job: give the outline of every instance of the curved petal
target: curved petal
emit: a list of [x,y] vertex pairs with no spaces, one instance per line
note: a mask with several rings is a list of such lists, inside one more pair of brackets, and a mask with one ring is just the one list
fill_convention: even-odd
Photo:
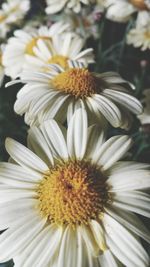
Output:
[[77,242],[76,231],[72,229],[72,228],[68,226],[65,230],[62,239],[59,253],[58,260],[58,267],[62,267],[63,266],[68,267],[73,266],[71,267],[76,267],[77,265]]
[[23,267],[38,267],[45,266],[49,265],[50,262],[53,257],[56,253],[61,241],[62,233],[62,228],[60,227],[54,226],[53,224],[48,226],[38,234],[26,248],[21,252],[20,261],[20,266]]
[[120,110],[118,108],[112,101],[105,97],[101,95],[95,94],[92,99],[96,103],[97,107],[99,110],[103,115],[109,122],[112,126],[116,127],[120,127],[122,122],[122,116]]
[[113,201],[113,205],[116,207],[120,207],[119,208],[134,212],[136,213],[147,217],[150,218],[150,200],[149,195],[141,192],[136,191],[133,191],[129,192],[123,192],[115,194]]
[[103,219],[104,226],[107,234],[106,237],[107,243],[114,255],[125,265],[133,267],[135,266],[135,261],[137,267],[144,267],[148,266],[149,262],[149,258],[146,252],[139,241],[127,230],[110,216],[106,214],[105,215]]
[[84,156],[86,151],[87,141],[88,130],[87,127],[87,115],[85,110],[83,109],[78,109],[73,116],[68,126],[67,137],[67,144],[68,150],[70,157],[74,157],[81,160]]
[[150,232],[144,225],[140,219],[134,213],[127,211],[121,209],[117,207],[118,208],[112,207],[110,207],[105,209],[107,213],[113,217],[116,220],[127,228],[132,231],[139,236],[149,243],[150,243]]
[[19,201],[14,200],[0,204],[0,229],[6,229],[16,221],[17,222],[18,220],[26,215],[27,216],[33,212],[34,208],[36,205],[36,200],[32,199],[19,199]]
[[24,217],[19,219],[19,223],[18,221],[14,223],[11,227],[2,234],[0,236],[0,249],[1,253],[0,258],[0,262],[2,262],[7,261],[11,259],[28,245],[35,236],[40,232],[43,227],[46,221],[42,219],[34,213],[33,213],[28,216],[27,215]]
[[105,267],[120,267],[120,264],[118,264],[117,260],[116,260],[110,250],[106,250],[99,258],[100,266]]
[[17,163],[25,168],[33,170],[39,172],[44,172],[48,170],[48,167],[40,158],[27,148],[21,144],[14,140],[10,138],[7,138],[6,141],[6,149],[7,151],[10,155]]
[[113,164],[125,155],[125,154],[129,149],[131,147],[132,141],[130,137],[124,135],[122,136],[116,136],[112,137],[103,144],[99,150],[99,153],[97,153],[97,158],[95,158],[95,161],[101,166],[103,166],[103,169],[106,170],[110,168]]
[[42,177],[41,173],[32,172],[32,171],[23,168],[23,167],[13,163],[7,162],[1,162],[0,165],[0,183],[10,186],[18,188],[25,188],[23,189],[31,188],[31,190]]
[[45,133],[47,140],[48,143],[52,150],[55,155],[61,159],[68,159],[68,152],[66,142],[63,134],[59,126],[56,122],[57,121],[52,120],[48,120],[43,123],[40,128],[41,128],[42,132]]
[[113,175],[110,175],[108,180],[106,181],[113,187],[109,190],[112,192],[130,191],[135,190],[139,190],[146,189],[150,188],[150,171],[148,170],[138,170],[130,169],[128,172],[127,170],[125,171],[121,170],[115,174],[115,171]]
[[114,90],[109,89],[105,89],[102,94],[110,99],[112,99],[115,103],[119,103],[122,107],[123,106],[131,112],[135,114],[139,114],[142,113],[143,108],[142,105],[139,100],[138,100],[134,97],[130,95],[123,92],[119,92]]
[[100,148],[104,142],[105,138],[104,130],[103,132],[99,125],[93,124],[95,125],[90,126],[88,129],[88,137],[87,144],[86,157],[94,162],[95,157],[96,159],[96,154],[98,153]]
[[52,164],[53,166],[54,162],[53,158],[52,153],[42,133],[39,128],[35,127],[32,127],[28,132],[28,145],[29,149],[30,149],[42,159],[44,160],[44,161],[48,166]]

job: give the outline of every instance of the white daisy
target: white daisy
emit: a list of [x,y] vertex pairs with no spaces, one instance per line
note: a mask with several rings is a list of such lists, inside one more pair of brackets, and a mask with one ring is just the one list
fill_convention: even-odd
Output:
[[149,20],[149,24],[145,25],[147,26],[140,27],[136,26],[135,28],[130,30],[127,36],[127,44],[132,45],[137,48],[138,47],[140,47],[142,51],[149,49],[150,49],[150,18]]
[[143,95],[145,96],[142,102],[143,102],[144,106],[144,110],[142,114],[138,116],[139,119],[142,125],[146,124],[150,124],[150,89],[147,89],[143,91]]
[[67,117],[69,121],[75,110],[80,107],[84,107],[89,115],[89,119],[95,119],[108,121],[110,123],[115,127],[129,128],[131,116],[129,112],[136,114],[142,113],[142,106],[138,100],[130,94],[131,88],[129,83],[123,79],[116,72],[108,72],[99,74],[90,72],[88,69],[84,68],[81,63],[75,61],[73,62],[69,62],[70,66],[69,70],[64,70],[57,65],[46,65],[49,71],[45,72],[44,71],[32,73],[29,71],[22,73],[21,80],[17,80],[9,83],[7,86],[21,81],[26,84],[18,93],[16,102],[14,108],[16,112],[21,115],[25,114],[25,120],[27,124],[38,124],[50,118],[56,118],[63,123]]
[[43,40],[39,40],[35,49],[34,50],[34,55],[35,56],[26,54],[26,61],[25,68],[33,70],[33,71],[38,70],[45,68],[45,64],[57,64],[66,69],[69,67],[68,62],[69,58],[71,60],[78,60],[79,62],[88,63],[92,63],[94,62],[93,49],[91,48],[81,51],[83,49],[85,41],[79,35],[75,34],[72,32],[67,32],[69,33],[58,34],[60,35],[55,35],[52,39],[50,43],[43,42],[45,41]]
[[65,8],[73,9],[73,11],[75,11],[77,13],[81,11],[81,4],[89,5],[92,0],[60,0],[62,1],[58,0],[46,0],[47,4],[46,13],[49,14],[57,13],[58,12]]
[[39,128],[33,127],[29,132],[28,143],[32,151],[12,139],[7,139],[6,148],[11,157],[17,164],[9,163],[0,163],[0,229],[8,229],[0,237],[0,263],[13,258],[16,267],[85,267],[118,267],[123,265],[133,267],[145,267],[149,267],[149,258],[138,237],[150,242],[149,232],[135,213],[148,217],[150,216],[150,201],[147,194],[141,191],[150,187],[150,173],[147,164],[117,161],[122,158],[130,147],[132,142],[128,136],[114,136],[104,143],[104,136],[95,125],[87,128],[87,119],[85,111],[79,109],[72,118],[67,130],[52,120],[46,122]]
[[62,15],[61,17],[64,22],[69,23],[72,31],[75,32],[81,36],[82,36],[82,38],[86,39],[92,36],[95,38],[99,38],[100,33],[99,32],[99,22],[104,11],[104,5],[100,4],[95,5],[94,9],[89,8],[87,7],[83,8],[79,14],[76,13],[71,10],[65,10]]
[[5,37],[7,33],[11,28],[12,24],[17,24],[23,19],[30,7],[30,1],[28,0],[21,0],[23,1],[17,0],[8,0],[3,3],[0,10],[0,38],[5,38]]
[[3,53],[4,49],[4,45],[1,45],[0,48],[0,87],[2,85],[4,77],[4,67],[2,61]]
[[106,15],[108,19],[119,22],[124,22],[128,21],[133,13],[137,13],[138,14],[137,21],[138,19],[138,24],[143,25],[145,25],[148,17],[150,16],[150,5],[149,0],[148,1],[142,0],[106,0],[105,6],[107,7],[107,11]]
[[6,46],[5,52],[3,56],[3,61],[5,68],[5,70],[6,74],[12,78],[16,78],[21,73],[25,63],[25,56],[28,55],[34,55],[37,48],[36,49],[37,44],[43,40],[43,42],[51,44],[51,37],[55,35],[55,34],[59,34],[69,29],[69,25],[61,22],[59,22],[54,24],[49,28],[45,26],[41,26],[38,30],[36,28],[31,31],[20,30],[16,30],[14,33],[14,37],[12,37],[8,40],[8,44]]

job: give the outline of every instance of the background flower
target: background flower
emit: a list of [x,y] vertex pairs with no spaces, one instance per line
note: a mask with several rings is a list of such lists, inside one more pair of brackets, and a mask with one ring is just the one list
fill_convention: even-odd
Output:
[[27,13],[30,7],[30,1],[28,0],[21,0],[23,1],[15,0],[7,0],[6,2],[2,4],[0,11],[0,38],[5,38],[5,37],[7,33],[12,27],[15,24],[19,24],[19,23],[24,17]]
[[143,25],[145,25],[147,18],[148,17],[150,16],[149,8],[150,8],[148,3],[146,2],[148,1],[140,0],[117,0],[106,0],[105,6],[107,7],[107,15],[106,13],[107,18],[108,18],[114,21],[121,22],[125,22],[129,20],[132,14],[136,13],[138,14],[137,21],[138,19],[138,24]]
[[[9,38],[8,40],[3,57],[3,63],[5,67],[5,73],[13,79],[20,75],[23,69],[26,62],[26,55],[30,55],[32,56],[36,55],[37,49],[38,44],[43,40],[43,42],[47,43],[47,45],[51,46],[51,39],[53,35],[59,34],[67,30],[69,26],[68,24],[64,24],[64,23],[59,22],[54,24],[51,27],[41,26],[37,29],[35,28],[31,28],[31,30],[16,30],[14,33],[14,37]],[[34,50],[36,51],[34,54]]]
[[49,14],[56,13],[63,9],[65,7],[70,8],[74,10],[74,12],[78,12],[77,13],[81,10],[81,3],[86,5],[90,4],[90,0],[62,0],[61,2],[57,0],[55,2],[52,0],[47,0],[47,5],[48,5],[46,9],[46,13]]

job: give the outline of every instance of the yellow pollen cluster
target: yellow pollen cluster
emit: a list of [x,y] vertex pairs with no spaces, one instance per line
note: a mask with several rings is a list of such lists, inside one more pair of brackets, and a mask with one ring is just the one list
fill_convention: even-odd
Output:
[[78,161],[69,161],[65,163],[59,164],[45,175],[42,180],[38,186],[37,191],[39,203],[39,209],[43,216],[47,218],[50,223],[54,222],[58,225],[68,225],[74,226],[80,224],[87,224],[91,219],[95,219],[99,217],[103,212],[104,206],[108,200],[107,185],[106,187],[105,178],[98,167],[92,165],[88,162]]
[[90,72],[87,69],[83,68],[71,68],[66,71],[59,74],[53,78],[52,83],[55,88],[64,92],[72,95],[76,97],[77,98],[82,98],[93,95],[94,93],[98,92],[99,88],[98,83],[98,79]]
[[6,16],[2,15],[0,15],[0,23],[4,21],[6,18]]
[[146,31],[145,34],[145,38],[149,40],[150,40],[150,31]]
[[144,0],[130,0],[131,3],[136,7],[141,10],[148,10],[148,9],[147,5],[146,5]]
[[53,56],[53,57],[49,59],[47,63],[50,64],[57,64],[61,66],[62,68],[67,69],[69,67],[68,62],[68,57],[67,57],[60,55],[57,55]]
[[46,40],[51,41],[51,38],[44,36],[38,36],[40,37],[36,37],[31,40],[26,46],[25,50],[25,54],[32,55],[30,56],[35,56],[33,49],[37,44],[38,40],[42,39],[40,40]]

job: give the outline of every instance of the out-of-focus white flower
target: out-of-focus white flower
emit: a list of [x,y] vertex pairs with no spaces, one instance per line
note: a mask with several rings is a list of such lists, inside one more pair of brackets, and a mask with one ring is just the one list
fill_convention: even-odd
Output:
[[46,70],[45,64],[57,64],[61,66],[62,68],[66,69],[69,67],[68,62],[68,60],[76,60],[78,61],[86,64],[93,63],[94,61],[93,49],[91,48],[84,50],[82,50],[85,42],[83,38],[76,34],[71,32],[67,32],[69,33],[58,34],[52,37],[51,43],[45,42],[42,40],[39,41],[33,55],[26,54],[26,60],[25,69],[30,70],[28,69],[34,70],[32,71],[39,70],[45,68]]
[[8,41],[3,57],[3,63],[5,67],[5,73],[12,78],[16,78],[22,71],[23,70],[26,59],[26,55],[30,55],[34,56],[37,51],[37,47],[40,42],[41,44],[41,40],[46,43],[51,44],[51,39],[54,35],[59,34],[69,29],[69,25],[61,22],[59,22],[54,24],[50,27],[42,26],[38,29],[34,28],[36,29],[31,28],[31,32],[29,29],[25,31],[26,30],[16,30],[14,33],[14,37],[11,37]]
[[127,36],[127,44],[131,44],[135,47],[140,47],[142,51],[147,50],[145,49],[150,49],[150,17],[148,22],[147,20],[147,25],[143,26],[140,26],[138,23],[135,28],[130,30]]
[[129,90],[130,84],[119,76],[121,75],[114,72],[100,73],[92,73],[76,60],[75,62],[69,62],[69,67],[66,71],[61,67],[57,65],[47,65],[47,70],[38,72],[24,71],[21,76],[21,80],[17,80],[9,83],[8,85],[18,82],[27,83],[18,93],[16,102],[14,107],[16,112],[21,115],[25,114],[25,120],[27,124],[38,124],[50,118],[56,118],[62,122],[66,121],[66,116],[69,122],[75,110],[83,106],[92,122],[97,119],[99,124],[102,121],[108,122],[115,127],[129,128],[132,118],[130,113],[138,114],[142,112],[142,106],[138,100],[130,94]]
[[85,110],[79,109],[75,113],[70,122],[67,130],[52,120],[43,123],[40,128],[34,127],[30,129],[28,139],[28,149],[11,138],[6,140],[6,149],[10,156],[17,164],[4,162],[0,163],[0,230],[8,229],[0,235],[0,263],[13,259],[16,266],[37,267],[90,267],[120,267],[124,266],[137,267],[147,267],[149,263],[149,257],[143,247],[139,237],[150,243],[150,233],[136,214],[149,217],[150,211],[150,204],[149,195],[143,191],[150,188],[150,173],[148,169],[149,165],[144,164],[121,161],[131,146],[132,140],[127,136],[114,136],[105,142],[104,136],[96,125],[88,127]]
[[140,115],[138,117],[142,125],[146,124],[150,124],[150,89],[147,89],[143,91],[143,95],[145,96],[142,102],[143,102],[144,106],[144,112]]
[[74,9],[72,10],[76,12],[76,13],[80,12],[82,8],[81,9],[81,4],[89,5],[89,4],[94,1],[92,0],[54,0],[56,1],[52,0],[47,0],[47,4],[46,13],[49,14],[57,13],[58,12],[65,8]]
[[107,9],[107,11],[106,15],[108,19],[119,22],[127,22],[130,18],[133,13],[137,13],[138,14],[137,19],[139,25],[142,26],[147,24],[147,18],[150,17],[150,5],[148,1],[140,0],[106,0],[105,5]]
[[4,67],[2,62],[4,47],[6,46],[2,45],[0,47],[0,87],[2,85],[4,76]]
[[11,29],[12,24],[18,24],[24,17],[28,11],[30,7],[30,1],[28,0],[8,0],[3,3],[0,10],[0,38],[4,38],[9,30]]
[[92,36],[95,38],[99,38],[99,23],[101,19],[102,15],[102,14],[104,11],[104,7],[99,5],[97,5],[91,10],[90,8],[86,7],[82,9],[81,10],[80,14],[77,14],[70,10],[65,10],[65,11],[62,15],[62,19],[65,23],[69,23],[72,31],[77,32],[75,33],[79,34],[85,39],[90,38],[88,37]]

